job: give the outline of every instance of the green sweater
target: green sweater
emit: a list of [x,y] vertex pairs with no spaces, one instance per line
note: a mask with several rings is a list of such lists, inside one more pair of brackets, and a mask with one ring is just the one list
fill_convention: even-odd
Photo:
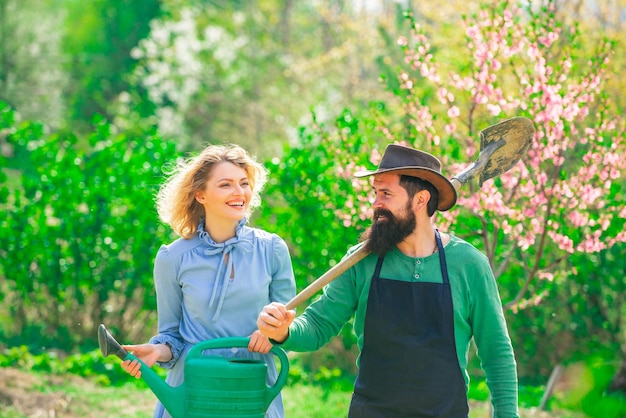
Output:
[[[518,417],[516,364],[496,283],[487,258],[474,247],[457,237],[451,235],[451,241],[444,247],[453,299],[456,348],[460,366],[467,386],[469,386],[469,377],[467,369],[470,340],[474,338],[494,407],[494,416],[500,418]],[[370,254],[325,287],[322,295],[294,320],[289,329],[289,337],[281,346],[288,351],[316,351],[339,333],[344,324],[354,316],[353,325],[360,353],[363,346],[364,322],[370,285],[377,259],[376,255]],[[386,255],[380,275],[382,277],[413,282],[421,281],[442,283],[442,277],[438,253],[424,258],[407,257],[396,248]],[[354,251],[358,245],[349,250]]]

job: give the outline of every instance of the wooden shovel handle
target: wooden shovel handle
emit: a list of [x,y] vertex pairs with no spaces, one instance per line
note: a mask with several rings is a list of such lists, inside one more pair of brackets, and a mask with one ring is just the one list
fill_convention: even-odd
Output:
[[290,310],[293,309],[314,295],[326,285],[364,258],[369,254],[365,249],[365,244],[358,249],[346,257],[305,288],[286,304],[286,308]]

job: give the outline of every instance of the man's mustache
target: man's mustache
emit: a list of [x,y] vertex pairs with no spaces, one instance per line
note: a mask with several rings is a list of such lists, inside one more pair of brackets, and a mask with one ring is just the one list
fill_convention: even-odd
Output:
[[373,216],[373,220],[376,221],[381,217],[385,217],[389,220],[391,220],[395,219],[393,214],[388,210],[384,209],[376,209],[374,212]]

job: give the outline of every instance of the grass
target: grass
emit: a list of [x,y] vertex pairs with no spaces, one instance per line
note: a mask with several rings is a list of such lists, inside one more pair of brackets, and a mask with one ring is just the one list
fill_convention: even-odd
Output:
[[[8,368],[0,369],[3,373],[0,385],[0,415],[5,418],[48,417],[55,416],[69,418],[101,418],[114,416],[119,417],[151,418],[156,398],[143,381],[137,382],[130,381],[122,386],[105,386],[98,384],[92,380],[71,375],[53,376],[10,369],[11,375],[6,375]],[[287,418],[307,418],[316,417],[327,418],[346,417],[351,395],[350,391],[326,390],[318,386],[295,384],[286,386],[283,390],[283,396]],[[550,413],[533,409],[524,409],[520,411],[521,418],[585,418],[585,415],[569,411]],[[484,418],[489,416],[489,405],[484,402],[471,401],[470,418]],[[1,405],[11,398],[13,405]]]

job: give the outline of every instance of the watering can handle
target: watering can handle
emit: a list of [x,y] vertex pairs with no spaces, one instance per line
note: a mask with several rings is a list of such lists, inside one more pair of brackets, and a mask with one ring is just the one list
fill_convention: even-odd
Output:
[[[192,358],[198,358],[202,357],[202,352],[207,349],[224,348],[247,348],[251,338],[243,337],[224,337],[203,341],[193,346],[189,351],[187,355],[187,359]],[[273,386],[268,386],[267,399],[265,407],[267,409],[272,401],[279,393],[286,382],[288,376],[289,366],[288,358],[284,350],[277,346],[273,346],[270,352],[280,359],[280,372],[278,377]]]

